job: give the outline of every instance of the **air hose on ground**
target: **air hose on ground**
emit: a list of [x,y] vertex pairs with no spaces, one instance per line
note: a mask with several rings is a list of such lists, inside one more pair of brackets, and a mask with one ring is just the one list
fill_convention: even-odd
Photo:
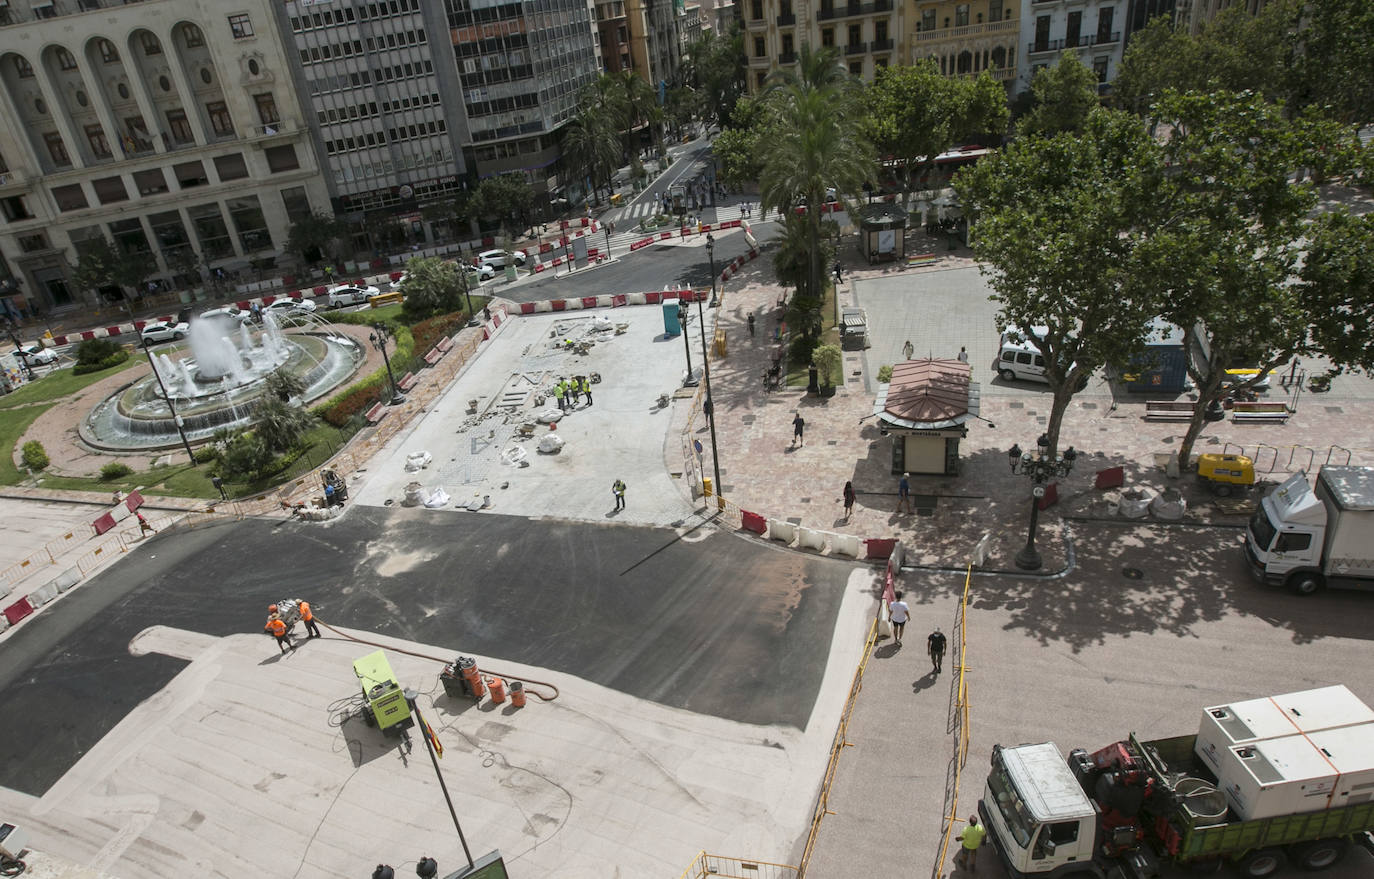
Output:
[[[488,668],[487,673],[501,678],[507,681],[520,681],[524,687],[527,694],[535,697],[544,702],[550,702],[558,698],[560,694],[558,687],[552,683],[537,681],[522,677],[510,675]],[[451,660],[370,641],[345,633],[323,621],[316,615],[315,622],[342,638],[363,644],[447,665]],[[546,695],[530,688],[531,685],[548,688],[554,692],[552,696]]]

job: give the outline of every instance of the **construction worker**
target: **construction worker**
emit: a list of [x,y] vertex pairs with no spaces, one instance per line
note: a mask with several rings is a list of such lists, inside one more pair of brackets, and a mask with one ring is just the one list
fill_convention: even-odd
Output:
[[563,384],[563,402],[565,411],[572,409],[573,405],[572,399],[573,387],[573,382],[569,379],[565,378]]
[[581,388],[587,399],[587,405],[591,406],[593,403],[591,384],[587,377],[583,377],[581,380]]
[[620,510],[625,509],[625,499],[626,485],[621,479],[617,478],[614,482],[612,488],[615,499],[615,510]]
[[566,411],[565,399],[566,391],[564,381],[560,379],[558,383],[555,385],[554,392],[561,411]]
[[289,650],[294,651],[295,648],[291,641],[287,627],[285,623],[278,614],[274,613],[269,619],[266,627],[276,639],[282,654],[286,653]]
[[582,386],[580,377],[574,376],[570,381],[570,388],[572,403],[574,407],[579,404],[581,400]]
[[307,631],[307,638],[320,637],[320,633],[314,619],[310,604],[304,600],[299,600],[298,605],[302,620]]

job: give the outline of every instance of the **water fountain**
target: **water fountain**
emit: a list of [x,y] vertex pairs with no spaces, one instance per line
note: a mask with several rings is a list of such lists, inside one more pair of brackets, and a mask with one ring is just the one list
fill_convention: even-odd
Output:
[[[235,327],[232,317],[193,318],[188,334],[190,353],[178,359],[161,352],[152,358],[157,377],[150,375],[119,390],[98,404],[80,424],[81,438],[96,448],[118,451],[148,450],[174,446],[180,442],[176,422],[178,417],[190,442],[205,441],[220,429],[247,426],[253,419],[253,409],[264,388],[264,378],[280,369],[296,375],[307,388],[298,404],[317,400],[349,378],[363,361],[365,351],[359,342],[333,331],[327,322],[314,318],[309,332],[285,334],[275,314],[264,314],[261,330],[255,331],[246,324]],[[177,412],[174,418],[157,384],[159,376]]]

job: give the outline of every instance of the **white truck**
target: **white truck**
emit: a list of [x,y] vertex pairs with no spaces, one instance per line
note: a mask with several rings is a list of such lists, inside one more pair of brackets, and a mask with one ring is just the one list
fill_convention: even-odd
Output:
[[1326,466],[1318,472],[1315,489],[1308,484],[1306,473],[1296,473],[1266,495],[1248,524],[1245,539],[1245,552],[1252,574],[1264,584],[1285,585],[1299,595],[1310,595],[1329,585],[1351,588],[1374,588],[1374,467]]

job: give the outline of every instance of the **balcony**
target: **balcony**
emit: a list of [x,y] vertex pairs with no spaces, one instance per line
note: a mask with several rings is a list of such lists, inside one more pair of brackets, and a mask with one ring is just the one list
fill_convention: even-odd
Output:
[[868,49],[868,44],[864,42],[859,42],[857,43],[850,43],[845,48],[845,56],[854,55],[866,53]]
[[817,15],[817,19],[822,21],[891,11],[892,7],[892,0],[876,0],[876,2],[860,3],[851,2],[843,6],[822,6]]
[[978,79],[983,73],[987,73],[994,81],[1001,82],[1005,82],[1015,79],[1017,71],[1015,67],[1003,67],[1001,68],[990,68],[977,72],[967,72],[958,74],[959,78],[972,79]]
[[776,23],[778,27],[794,26],[796,21],[795,13],[785,13],[777,16]]
[[0,196],[7,196],[32,190],[32,182],[23,171],[15,170],[0,173]]
[[1007,33],[1016,33],[1019,29],[1019,21],[1013,19],[992,23],[919,31],[915,35],[915,41],[919,43],[952,40],[961,40],[969,37]]
[[894,46],[894,40],[890,38],[886,39],[876,40],[870,44],[872,52],[876,52],[891,51]]
[[1112,32],[1107,34],[1085,35],[1080,35],[1075,43],[1071,38],[1030,42],[1027,50],[1028,54],[1041,54],[1060,51],[1067,48],[1076,49],[1088,48],[1097,45],[1109,45],[1120,40],[1120,32]]

